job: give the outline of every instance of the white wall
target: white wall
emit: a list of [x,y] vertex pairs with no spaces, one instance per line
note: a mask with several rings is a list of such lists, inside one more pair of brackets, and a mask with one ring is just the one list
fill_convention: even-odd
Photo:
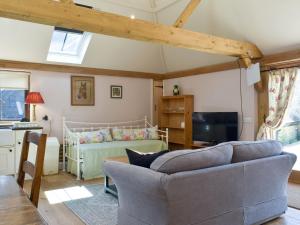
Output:
[[[211,112],[234,111],[239,113],[239,121],[241,121],[240,82],[239,70],[229,70],[231,71],[226,71],[201,75],[187,77],[167,80],[164,81],[164,95],[172,95],[173,84],[178,84],[182,94],[190,94],[194,95],[194,112]],[[257,119],[257,114],[256,93],[253,85],[247,87],[245,75],[245,71],[242,71],[242,93],[243,101],[244,123],[244,127],[241,139],[244,140],[254,140],[255,138]]]
[[[71,100],[70,74],[36,71],[32,71],[31,78],[31,91],[40,91],[44,99],[45,104],[37,106],[37,120],[41,120],[44,115],[48,115],[51,119],[52,123],[52,129],[51,136],[55,136],[62,140],[62,117],[65,116],[71,120],[95,122],[111,122],[143,119],[145,115],[150,119],[151,95],[151,79],[126,78],[105,76],[95,76],[95,106],[71,106],[70,98]],[[123,85],[123,99],[110,99],[110,85]],[[47,129],[48,124],[44,124]]]

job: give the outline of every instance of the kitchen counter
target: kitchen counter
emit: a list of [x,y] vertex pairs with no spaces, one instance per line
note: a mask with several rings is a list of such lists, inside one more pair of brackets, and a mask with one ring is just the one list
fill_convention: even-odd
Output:
[[10,129],[15,130],[39,130],[44,128],[42,127],[13,127]]

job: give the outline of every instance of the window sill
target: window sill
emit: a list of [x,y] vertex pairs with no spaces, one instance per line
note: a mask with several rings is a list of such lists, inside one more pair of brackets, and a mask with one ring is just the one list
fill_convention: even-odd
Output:
[[16,122],[18,121],[0,121],[0,126],[11,126]]

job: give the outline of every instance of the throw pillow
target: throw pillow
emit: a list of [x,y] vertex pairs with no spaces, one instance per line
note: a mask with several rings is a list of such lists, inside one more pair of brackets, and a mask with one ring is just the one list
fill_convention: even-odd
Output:
[[111,133],[109,128],[102,128],[104,129],[100,129],[99,131],[102,135],[104,139],[105,142],[111,142],[112,140],[112,138]]
[[143,140],[147,139],[147,129],[145,128],[136,128],[138,129],[133,129],[133,134],[134,140]]
[[92,131],[88,132],[80,132],[76,134],[79,136],[79,140],[80,144],[86,144],[95,143],[99,143],[103,142],[103,138],[104,139],[102,135],[99,131]]
[[127,141],[134,140],[133,130],[131,129],[127,129],[113,128],[112,131],[113,140],[118,141]]
[[128,149],[126,149],[126,151],[130,164],[147,168],[150,168],[151,163],[157,158],[162,155],[169,152],[169,150],[166,150],[154,153],[142,153]]
[[158,140],[159,138],[158,130],[158,126],[153,126],[155,127],[147,128],[148,135],[148,139],[151,140]]

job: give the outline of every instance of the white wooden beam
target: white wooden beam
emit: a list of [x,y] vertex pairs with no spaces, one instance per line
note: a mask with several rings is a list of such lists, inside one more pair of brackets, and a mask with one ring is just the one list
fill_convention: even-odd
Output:
[[210,53],[219,54],[244,58],[260,58],[262,55],[258,48],[253,44],[246,42],[238,41],[186,30],[164,25],[151,23],[147,21],[136,19],[133,20],[127,17],[105,12],[102,12],[78,6],[74,4],[66,4],[51,0],[11,0],[7,1],[0,1],[0,17],[4,17],[19,20],[42,24],[86,31],[101,34],[142,41],[146,41],[154,43],[167,44],[172,46],[190,49]]

